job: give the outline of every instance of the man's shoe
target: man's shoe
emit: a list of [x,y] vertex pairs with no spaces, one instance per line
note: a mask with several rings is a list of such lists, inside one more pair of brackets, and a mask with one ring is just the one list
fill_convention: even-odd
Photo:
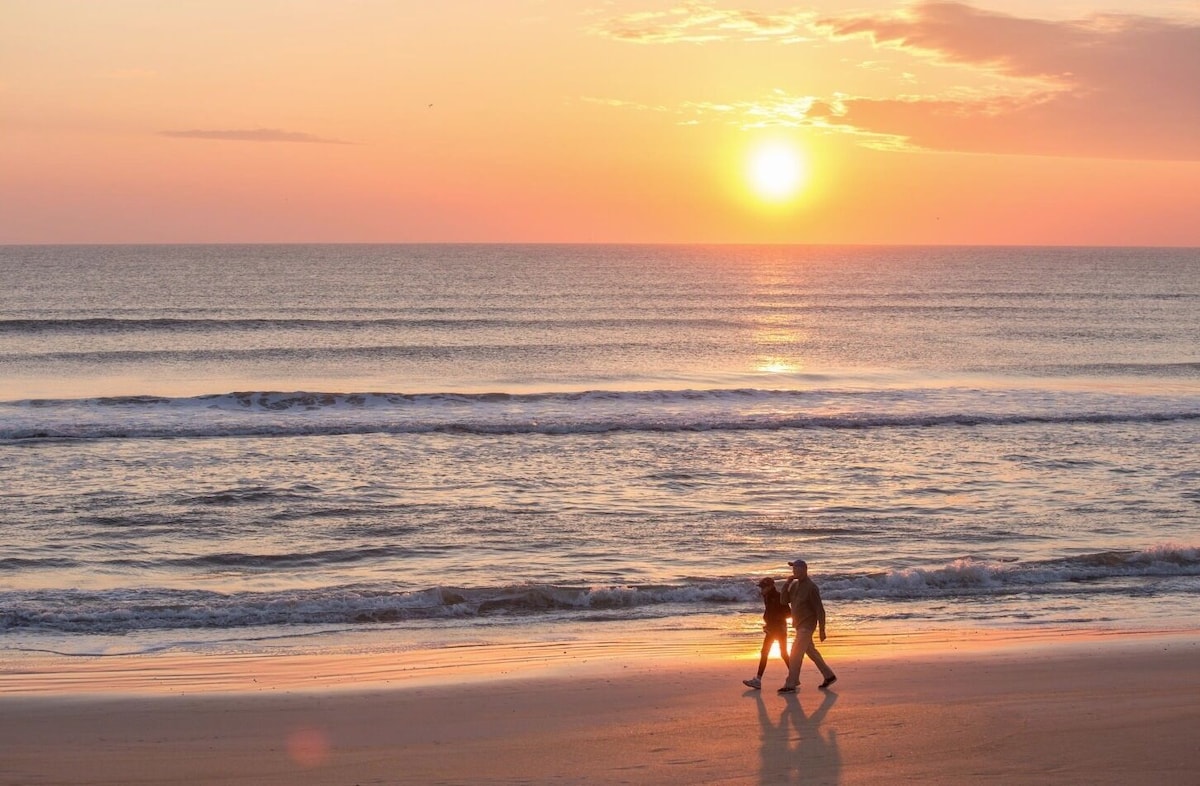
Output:
[[779,688],[777,692],[781,694],[790,693],[795,693],[798,686],[790,686],[784,685],[783,687]]
[[819,689],[826,689],[838,680],[836,675],[830,675],[819,685]]

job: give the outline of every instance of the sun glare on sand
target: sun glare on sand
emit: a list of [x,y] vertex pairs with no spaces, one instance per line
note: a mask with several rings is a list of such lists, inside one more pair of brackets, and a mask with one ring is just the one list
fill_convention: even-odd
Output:
[[784,142],[774,141],[764,143],[751,150],[748,159],[746,172],[750,188],[759,199],[768,202],[784,202],[796,197],[805,187],[808,176],[807,160],[798,148]]

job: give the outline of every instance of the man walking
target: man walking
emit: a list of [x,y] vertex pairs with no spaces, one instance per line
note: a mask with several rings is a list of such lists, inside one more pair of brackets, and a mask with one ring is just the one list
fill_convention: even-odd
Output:
[[799,676],[804,656],[808,655],[825,679],[818,687],[825,690],[838,679],[826,663],[813,642],[814,633],[819,630],[819,639],[823,642],[826,638],[826,615],[818,588],[808,575],[807,563],[800,558],[788,563],[792,570],[792,577],[786,581],[782,596],[790,604],[795,632],[791,652],[788,677],[784,686],[779,689],[779,693],[794,693],[799,685]]

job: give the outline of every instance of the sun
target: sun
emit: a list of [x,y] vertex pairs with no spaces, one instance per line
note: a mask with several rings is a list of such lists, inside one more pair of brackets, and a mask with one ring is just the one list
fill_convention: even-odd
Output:
[[806,159],[798,148],[785,142],[775,141],[761,144],[750,152],[746,174],[751,189],[758,198],[768,202],[783,202],[792,199],[802,191],[808,179],[808,168]]

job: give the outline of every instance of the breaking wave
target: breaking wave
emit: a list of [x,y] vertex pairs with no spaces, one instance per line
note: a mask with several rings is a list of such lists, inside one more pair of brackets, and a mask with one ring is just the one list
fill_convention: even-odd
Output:
[[0,403],[0,440],[80,439],[450,433],[473,434],[589,434],[622,431],[654,432],[805,429],[860,429],[902,427],[979,426],[1031,423],[1092,423],[1153,422],[1200,419],[1200,395],[1144,395],[1052,390],[984,390],[960,387],[858,390],[817,387],[805,390],[733,389],[525,393],[416,393],[239,392],[178,398],[144,395],[82,399],[38,399]]
[[[531,585],[472,588],[438,586],[417,590],[401,590],[381,585],[361,585],[302,590],[233,593],[137,588],[102,591],[0,591],[0,632],[116,634],[155,629],[242,628],[260,626],[348,625],[433,620],[560,615],[584,621],[627,617],[682,616],[710,611],[716,606],[758,604],[758,593],[746,577],[695,579],[680,585],[630,585],[608,586]],[[1120,578],[1200,577],[1200,549],[1165,544],[1141,551],[1107,551],[1029,563],[967,557],[939,567],[898,569],[876,574],[821,576],[822,596],[843,604],[874,600],[918,603],[968,597],[1024,594],[1049,596],[1078,594],[1084,584],[1088,593],[1127,592]]]

